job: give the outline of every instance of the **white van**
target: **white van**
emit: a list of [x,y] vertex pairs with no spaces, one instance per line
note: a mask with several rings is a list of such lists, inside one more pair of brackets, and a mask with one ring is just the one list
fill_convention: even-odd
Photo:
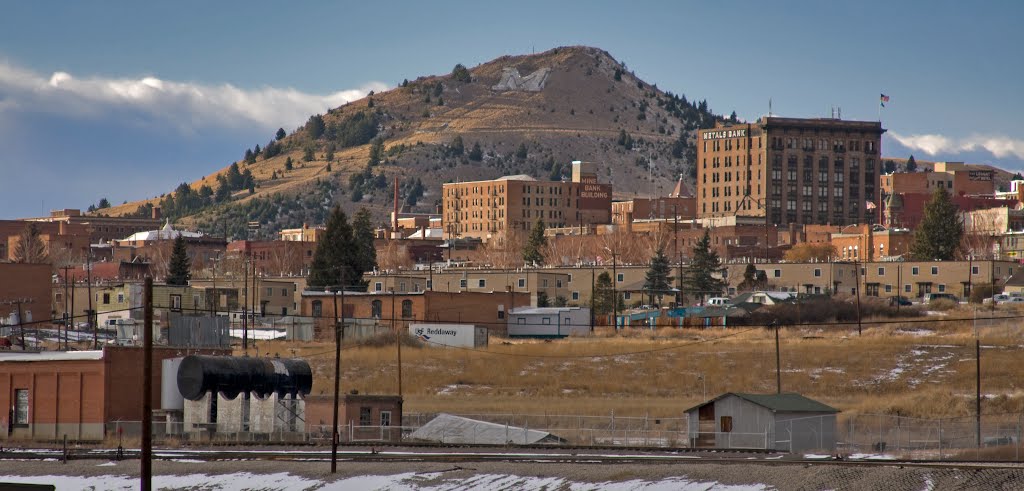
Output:
[[713,297],[708,300],[706,305],[709,306],[722,307],[726,307],[731,305],[730,299],[723,297]]

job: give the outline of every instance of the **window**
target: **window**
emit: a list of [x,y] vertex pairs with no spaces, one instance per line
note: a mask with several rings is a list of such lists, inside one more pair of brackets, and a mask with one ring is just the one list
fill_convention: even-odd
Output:
[[939,284],[938,287],[938,292],[940,293],[944,293],[945,291],[945,284]]
[[430,279],[426,280],[426,288],[432,290],[432,281],[433,280]]
[[545,325],[550,325],[551,323],[551,319],[548,317],[544,317],[542,320],[542,324]]
[[880,276],[884,276],[885,274],[885,268],[883,267],[878,267],[878,275]]
[[118,293],[117,298],[117,302],[120,303],[124,303],[124,293]]
[[619,282],[623,282],[624,280],[624,274],[622,273],[618,273],[617,276],[616,281]]
[[623,295],[623,299],[626,300],[630,300],[631,298],[631,292],[624,292]]
[[404,292],[406,291],[406,282],[403,281],[399,283],[399,290],[397,291]]
[[269,287],[267,287],[266,290],[266,296],[270,297],[273,293],[273,288]]
[[720,416],[720,428],[721,432],[732,432],[732,416]]
[[380,299],[371,301],[371,317],[379,319],[382,315],[381,316],[382,310],[382,303]]
[[15,400],[13,420],[13,424],[23,426],[28,425],[29,403],[29,393],[28,389],[15,389]]
[[462,288],[466,288],[468,283],[467,280],[468,279],[460,279],[459,283],[459,287]]
[[385,427],[391,426],[391,411],[380,411],[380,426]]
[[931,274],[933,275],[937,275],[939,271],[939,268],[934,266],[932,267],[931,268]]
[[312,317],[322,317],[322,302],[319,300],[314,300],[312,303]]
[[359,426],[372,426],[372,408],[364,406],[360,407],[359,414]]
[[911,274],[916,276],[917,275],[919,274],[919,267],[915,267],[912,267]]
[[525,317],[521,317],[517,318],[517,324],[524,325],[526,320]]
[[109,304],[110,304],[110,294],[108,293],[103,293],[102,296],[103,300],[102,303],[106,305]]
[[181,294],[171,294],[170,297],[171,307],[170,305],[172,311],[176,311],[181,309]]
[[814,271],[814,277],[821,277],[822,273],[821,269],[819,268],[815,268]]
[[572,300],[576,301],[579,300],[579,292],[577,291],[573,291],[571,295]]
[[519,278],[518,281],[518,287],[521,288],[525,288],[526,282],[525,278]]
[[907,284],[909,285],[904,285],[904,290],[906,293],[910,293],[911,291],[911,285]]
[[413,300],[405,299],[407,300],[401,300],[401,316],[404,320],[413,317]]
[[971,274],[974,275],[978,275],[979,273],[979,267],[977,266],[972,266],[971,270]]
[[282,288],[281,291],[281,296],[285,297],[288,296],[288,292],[287,288]]
[[777,278],[781,277],[781,270],[779,269],[775,269],[773,272],[773,277]]
[[480,288],[484,288],[486,285],[486,280],[484,279],[479,279],[478,282],[478,287]]
[[884,291],[887,293],[891,293],[892,291],[892,285],[890,284],[886,284],[884,287]]
[[382,283],[380,282],[375,282],[374,289],[374,291],[378,292],[382,291]]

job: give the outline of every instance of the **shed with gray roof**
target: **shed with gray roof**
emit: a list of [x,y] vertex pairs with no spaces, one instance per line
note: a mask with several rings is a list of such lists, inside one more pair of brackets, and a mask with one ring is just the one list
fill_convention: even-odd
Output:
[[834,451],[836,446],[836,415],[839,410],[796,393],[763,394],[735,393],[729,392],[686,410],[688,418],[688,435],[691,446],[700,448],[747,449],[764,449],[790,452],[821,451]]

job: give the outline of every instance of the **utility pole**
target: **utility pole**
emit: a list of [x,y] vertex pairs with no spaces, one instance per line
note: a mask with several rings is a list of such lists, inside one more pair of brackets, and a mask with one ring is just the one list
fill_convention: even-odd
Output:
[[86,266],[87,274],[87,289],[88,299],[87,322],[89,328],[93,333],[93,349],[99,349],[98,338],[98,332],[94,323],[93,318],[94,314],[93,309],[93,299],[91,291],[91,246],[90,249],[87,253],[87,262]]
[[976,399],[975,403],[976,421],[976,429],[977,445],[979,449],[982,443],[981,432],[981,374],[980,351],[980,338],[976,336]]
[[[64,317],[64,349],[67,350],[67,344],[68,330],[71,320],[68,308],[69,297],[68,278],[68,272],[71,266],[65,266],[60,269],[64,270],[64,312],[63,319]],[[59,349],[61,339],[59,329],[58,332],[58,347]]]
[[857,304],[857,312],[858,334],[859,336],[862,335],[862,328],[861,305],[861,290],[859,286],[860,281],[861,269],[859,261],[859,257],[855,264],[855,284]]
[[595,295],[594,297],[595,289],[595,265],[593,262],[591,265],[591,284],[590,307],[590,331],[593,333],[595,326],[595,315],[594,311],[595,303]]
[[144,294],[144,317],[143,346],[144,344],[142,405],[143,411],[142,417],[141,470],[141,490],[146,491],[152,490],[152,375],[153,341],[152,337],[153,317],[153,278],[147,275],[145,279]]
[[390,288],[391,298],[391,324],[396,336],[397,356],[397,372],[398,394],[401,399],[402,396],[402,376],[401,343],[402,334],[399,330],[396,321],[397,320],[395,307],[396,293],[393,286]]
[[[336,473],[337,467],[337,450],[340,436],[338,431],[340,380],[341,348],[341,338],[343,329],[343,325],[339,326],[338,301],[338,292],[336,287],[333,294],[334,300],[335,354],[334,396],[332,431],[332,446],[331,469],[332,474]],[[342,270],[342,283],[341,287],[342,295],[342,308],[344,308],[344,273]],[[344,314],[342,312],[342,324]]]
[[[258,287],[258,280],[255,260],[251,258],[252,272],[252,282],[251,307],[250,312],[252,312],[252,321],[251,326],[255,328],[255,323],[257,299],[259,294]],[[253,342],[255,345],[255,337]]]
[[775,335],[776,366],[777,389],[777,393],[780,394],[782,393],[781,388],[781,359],[780,354],[779,331],[780,327],[777,321],[772,321],[771,326],[774,327]]
[[[247,340],[248,328],[248,317],[247,306],[249,298],[248,285],[248,264],[249,260],[248,255],[248,251],[246,250],[243,256],[243,289],[242,312],[243,315],[242,326],[243,335],[242,342],[243,351],[247,354],[248,345]],[[250,244],[246,243],[246,248],[247,250]]]

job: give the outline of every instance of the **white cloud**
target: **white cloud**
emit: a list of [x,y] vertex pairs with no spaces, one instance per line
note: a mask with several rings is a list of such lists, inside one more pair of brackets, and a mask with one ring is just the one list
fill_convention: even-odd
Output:
[[142,116],[143,120],[172,127],[187,133],[210,127],[244,128],[255,125],[268,129],[293,128],[303,123],[309,116],[363,97],[371,90],[377,91],[386,90],[388,86],[379,82],[370,82],[361,87],[327,94],[310,94],[291,88],[264,87],[255,89],[242,89],[229,84],[209,85],[163,80],[155,77],[129,78],[79,78],[65,72],[55,72],[49,77],[0,61],[0,117],[17,112],[45,113],[65,117],[102,119],[127,112]]
[[1016,139],[999,135],[973,135],[963,138],[952,138],[936,134],[903,135],[893,132],[889,132],[890,136],[905,147],[915,150],[920,150],[932,156],[939,154],[955,154],[976,151],[986,151],[998,158],[1014,157],[1020,159],[1024,159],[1024,140]]

